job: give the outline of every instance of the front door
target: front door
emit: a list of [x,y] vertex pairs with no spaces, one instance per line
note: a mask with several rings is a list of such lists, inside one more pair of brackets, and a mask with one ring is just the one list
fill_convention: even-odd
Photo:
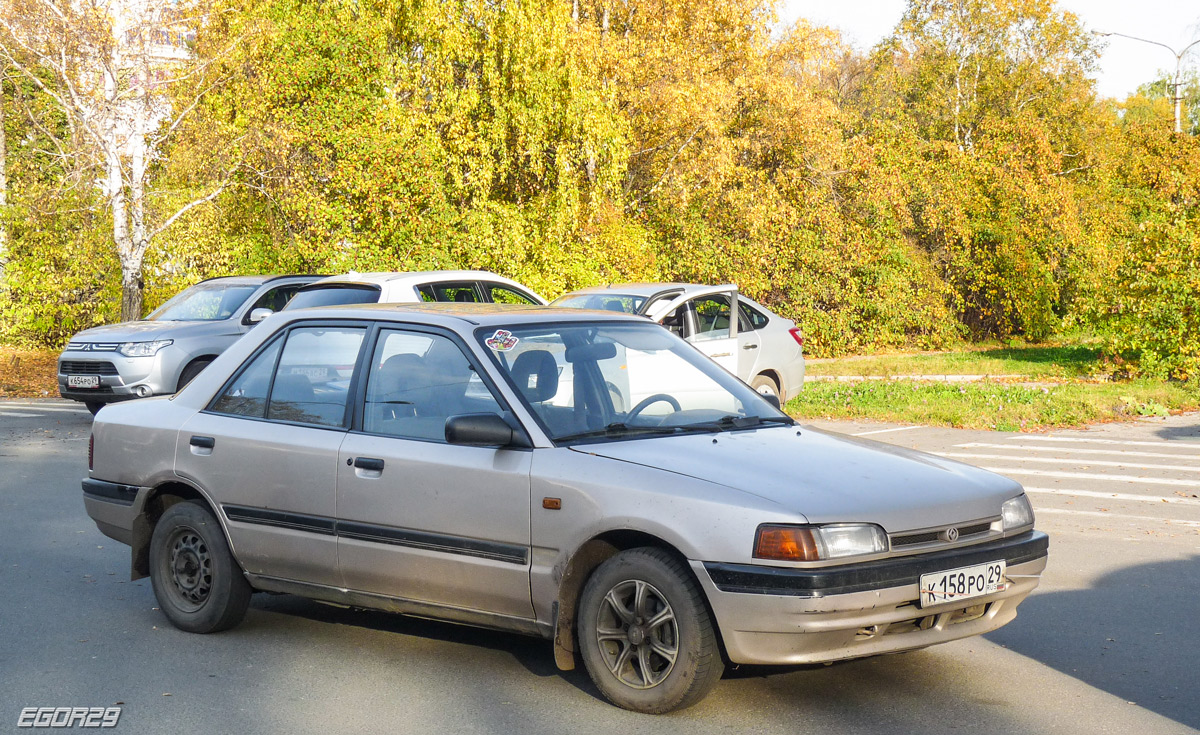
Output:
[[458,343],[445,334],[389,328],[380,332],[373,351],[361,412],[361,430],[350,432],[342,446],[337,479],[338,553],[346,587],[351,589],[412,600],[526,618],[533,617],[529,585],[530,553],[530,451],[450,445],[444,439],[446,417],[466,413],[505,411]]

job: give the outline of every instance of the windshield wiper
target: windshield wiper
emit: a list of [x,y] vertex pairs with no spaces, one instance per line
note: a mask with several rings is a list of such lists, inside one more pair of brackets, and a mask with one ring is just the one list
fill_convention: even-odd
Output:
[[613,422],[603,428],[574,433],[556,437],[554,441],[571,441],[581,439],[602,437],[613,438],[643,434],[649,434],[662,435],[675,433],[681,427],[643,426],[630,426],[622,422]]
[[682,425],[676,428],[684,430],[703,430],[717,432],[754,428],[760,426],[770,424],[783,424],[790,425],[795,422],[789,417],[779,416],[770,417],[744,416],[729,414],[715,420]]

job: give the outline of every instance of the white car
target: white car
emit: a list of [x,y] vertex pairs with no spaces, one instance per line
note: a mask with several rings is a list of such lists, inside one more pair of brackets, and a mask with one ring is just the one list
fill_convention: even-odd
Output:
[[288,305],[289,309],[323,306],[375,303],[467,302],[484,303],[546,305],[546,300],[527,287],[515,281],[487,271],[467,270],[448,270],[442,271],[351,273],[324,278],[301,289]]
[[[805,369],[802,332],[795,323],[775,314],[760,304],[738,293],[738,286],[731,284],[713,286],[679,283],[656,283],[615,285],[582,289],[565,294],[554,301],[553,306],[603,310],[636,314],[651,318],[694,345],[716,362],[764,395],[774,395],[782,404],[802,390]],[[731,305],[736,302],[738,306],[738,318],[731,318]]]

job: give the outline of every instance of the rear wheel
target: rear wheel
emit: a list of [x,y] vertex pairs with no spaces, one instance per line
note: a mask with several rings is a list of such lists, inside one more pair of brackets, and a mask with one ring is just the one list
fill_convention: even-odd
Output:
[[249,604],[252,590],[237,562],[233,558],[219,523],[206,507],[194,500],[171,505],[154,527],[150,548],[150,574],[153,589],[161,609],[175,627],[189,632],[202,633],[218,632],[234,627],[243,619]]
[[765,374],[760,374],[754,378],[751,384],[752,388],[762,395],[774,395],[777,399],[781,399],[779,387],[773,379]]
[[658,714],[689,707],[704,697],[720,679],[724,668],[713,625],[701,591],[682,562],[662,549],[647,547],[621,552],[599,566],[585,585],[578,614],[579,636],[583,660],[594,683],[609,700],[620,707],[644,713]]

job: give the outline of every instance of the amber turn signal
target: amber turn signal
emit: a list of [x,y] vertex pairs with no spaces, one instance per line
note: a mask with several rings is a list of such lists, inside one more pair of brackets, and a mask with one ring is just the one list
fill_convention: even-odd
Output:
[[782,561],[816,561],[820,559],[817,543],[810,529],[794,526],[762,525],[757,529],[754,552],[754,558]]

